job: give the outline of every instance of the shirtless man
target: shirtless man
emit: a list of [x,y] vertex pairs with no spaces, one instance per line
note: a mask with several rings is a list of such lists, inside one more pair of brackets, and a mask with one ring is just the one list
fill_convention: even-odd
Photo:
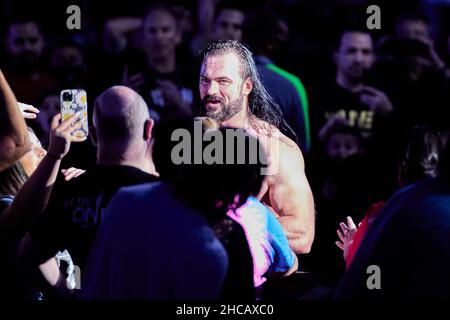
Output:
[[200,72],[199,86],[203,115],[213,118],[224,126],[246,129],[251,134],[256,135],[267,151],[269,163],[269,170],[260,194],[259,199],[272,209],[283,227],[293,251],[300,254],[309,253],[314,237],[314,202],[311,190],[304,169],[304,160],[301,152],[296,143],[281,133],[279,129],[285,132],[292,132],[282,117],[279,107],[274,103],[261,83],[251,52],[240,43],[236,41],[227,40],[210,42],[206,47],[203,54],[203,61]]

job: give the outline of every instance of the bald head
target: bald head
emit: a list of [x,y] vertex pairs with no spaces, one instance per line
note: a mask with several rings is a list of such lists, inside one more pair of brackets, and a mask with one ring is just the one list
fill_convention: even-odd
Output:
[[133,90],[124,86],[114,86],[103,92],[96,100],[94,110],[94,124],[99,145],[105,144],[124,145],[132,144],[136,140],[143,139],[145,122],[150,118],[147,104],[145,102],[142,97]]

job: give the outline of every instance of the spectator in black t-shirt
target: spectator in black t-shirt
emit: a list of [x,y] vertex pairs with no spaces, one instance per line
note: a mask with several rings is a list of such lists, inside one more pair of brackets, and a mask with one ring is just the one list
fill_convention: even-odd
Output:
[[370,34],[363,31],[344,31],[341,36],[339,46],[334,54],[334,58],[337,68],[335,81],[329,86],[324,87],[320,92],[315,102],[312,110],[315,114],[315,119],[316,131],[323,127],[329,120],[336,116],[345,119],[350,126],[358,128],[363,138],[370,138],[373,132],[375,121],[382,115],[388,114],[394,109],[388,97],[381,91],[376,88],[367,85],[365,78],[372,66],[375,58],[373,50],[373,44]]
[[152,133],[153,121],[149,115],[147,106],[142,97],[132,90],[126,87],[116,86],[107,90],[97,98],[94,110],[94,126],[91,131],[92,138],[97,145],[97,167],[76,179],[60,184],[56,183],[51,197],[42,218],[30,233],[28,245],[31,245],[25,258],[33,257],[35,263],[41,262],[56,254],[59,249],[66,249],[70,252],[74,262],[83,270],[87,258],[95,235],[98,228],[105,217],[106,208],[111,197],[120,187],[155,181],[157,176],[152,159]]
[[[313,94],[316,99],[312,99],[312,108],[316,137],[320,139],[320,131],[339,119],[358,130],[370,162],[378,164],[374,167],[363,164],[371,171],[376,171],[381,174],[376,175],[378,181],[372,181],[371,184],[378,184],[377,190],[387,190],[394,187],[394,182],[387,178],[395,176],[395,167],[396,151],[394,135],[395,124],[393,120],[394,108],[388,96],[377,87],[373,87],[369,81],[375,59],[371,35],[364,31],[344,31],[341,36],[338,47],[334,54],[334,59],[337,67],[336,76],[332,84],[322,86],[320,91]],[[322,141],[317,140],[316,144],[320,150]]]
[[171,7],[159,5],[148,9],[143,22],[142,31],[143,43],[140,51],[128,52],[122,79],[122,83],[132,88],[141,94],[153,112],[166,119],[178,116],[190,116],[193,112],[194,93],[193,88],[197,83],[197,79],[192,77],[197,73],[190,70],[193,66],[192,62],[186,61],[181,62],[180,58],[177,54],[177,48],[181,42],[182,34],[176,16]]

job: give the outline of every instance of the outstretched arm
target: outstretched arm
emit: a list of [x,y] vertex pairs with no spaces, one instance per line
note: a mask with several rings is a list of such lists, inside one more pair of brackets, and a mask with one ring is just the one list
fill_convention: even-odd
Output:
[[74,115],[59,125],[61,115],[59,114],[53,117],[49,151],[35,171],[19,191],[10,207],[8,207],[0,217],[0,243],[12,239],[21,239],[25,234],[31,221],[44,210],[50,195],[57,176],[62,158],[66,155],[69,150],[71,141],[81,141],[82,139],[71,136],[71,133],[81,127],[82,123],[81,119],[78,115]]
[[0,71],[0,171],[4,170],[12,165],[22,157],[25,153],[29,151],[31,147],[26,124],[24,118],[23,118],[16,99],[1,70]]

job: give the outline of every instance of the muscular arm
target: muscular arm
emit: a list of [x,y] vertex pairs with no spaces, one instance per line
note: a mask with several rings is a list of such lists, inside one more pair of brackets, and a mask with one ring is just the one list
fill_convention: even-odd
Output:
[[289,241],[289,245],[296,254],[305,254],[309,252],[314,238],[314,222],[315,220],[313,196],[307,179],[305,175],[303,157],[299,148],[292,141],[289,145],[280,141],[277,145],[271,147],[271,166],[275,166],[274,174],[267,176],[268,195],[269,205],[275,213],[284,230]]
[[0,69],[0,171],[6,169],[20,159],[25,153],[29,151],[31,147],[26,124],[22,116],[18,107],[17,101],[3,74]]

